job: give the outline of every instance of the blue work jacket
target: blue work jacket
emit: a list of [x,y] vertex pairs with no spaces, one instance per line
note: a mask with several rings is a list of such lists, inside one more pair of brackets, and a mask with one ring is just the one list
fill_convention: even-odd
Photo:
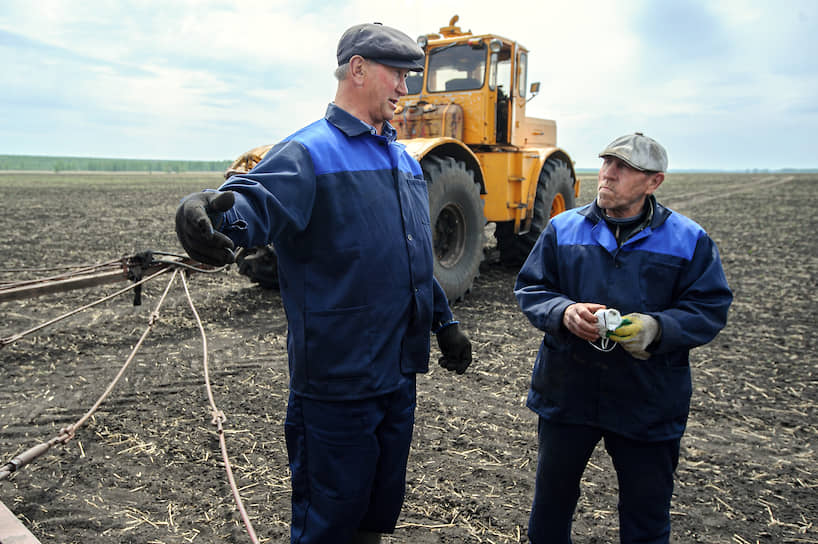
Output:
[[231,177],[219,189],[236,192],[235,206],[226,212],[222,229],[239,247],[253,247],[273,242],[278,258],[280,290],[288,321],[288,349],[291,390],[299,395],[326,400],[359,399],[391,392],[413,374],[428,371],[431,330],[453,318],[445,294],[433,275],[433,256],[427,188],[420,166],[395,139],[395,130],[386,122],[381,136],[375,129],[331,103],[324,118],[306,127],[274,146],[250,173]]
[[[725,325],[732,295],[726,281],[716,245],[701,227],[691,220],[658,204],[653,197],[648,197],[654,212],[650,224],[619,247],[596,202],[555,216],[539,238],[517,277],[515,292],[522,310],[534,326],[545,332],[534,367],[527,405],[539,415],[557,422],[596,426],[638,440],[658,441],[681,437],[686,425],[692,389],[688,350],[711,341]],[[634,311],[656,317],[661,327],[661,339],[651,347],[651,357],[645,361],[633,357],[618,344],[611,352],[602,352],[567,330],[561,321],[566,307],[576,302],[601,303],[625,315]]]

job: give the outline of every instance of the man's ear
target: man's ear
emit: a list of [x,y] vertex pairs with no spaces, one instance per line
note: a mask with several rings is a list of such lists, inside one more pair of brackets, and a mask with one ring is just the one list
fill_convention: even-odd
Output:
[[652,174],[651,178],[648,183],[648,187],[647,194],[651,194],[658,189],[658,188],[662,183],[666,175],[662,172],[657,172],[659,173]]
[[350,74],[352,78],[356,83],[360,83],[365,77],[367,73],[367,68],[368,68],[366,59],[358,55],[356,55],[351,58],[349,62],[350,68]]

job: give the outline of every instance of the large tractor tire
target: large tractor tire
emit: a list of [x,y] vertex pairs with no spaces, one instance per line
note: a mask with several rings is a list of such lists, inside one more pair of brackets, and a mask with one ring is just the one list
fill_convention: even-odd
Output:
[[538,237],[545,228],[550,218],[564,211],[575,207],[575,195],[574,190],[575,180],[570,168],[563,160],[555,158],[549,158],[542,168],[538,182],[531,225],[527,233],[515,235],[513,231],[513,222],[503,222],[496,225],[495,235],[500,253],[500,259],[504,265],[519,268],[526,259]]
[[450,157],[440,157],[428,156],[421,163],[428,182],[429,203],[434,255],[434,275],[443,288],[450,302],[458,301],[470,290],[478,273],[483,254],[485,220],[479,186],[474,180],[473,173],[465,168],[465,164]]

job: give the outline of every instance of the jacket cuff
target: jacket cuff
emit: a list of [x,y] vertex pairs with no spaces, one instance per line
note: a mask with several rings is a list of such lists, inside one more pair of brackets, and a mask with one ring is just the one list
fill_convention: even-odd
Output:
[[658,331],[656,336],[650,344],[646,346],[645,350],[652,355],[658,348],[660,344],[662,337],[662,330],[661,323],[657,318],[658,327]]
[[441,331],[447,327],[455,324],[459,324],[459,321],[453,319],[442,323],[440,323],[436,326],[432,328],[432,333],[437,334]]

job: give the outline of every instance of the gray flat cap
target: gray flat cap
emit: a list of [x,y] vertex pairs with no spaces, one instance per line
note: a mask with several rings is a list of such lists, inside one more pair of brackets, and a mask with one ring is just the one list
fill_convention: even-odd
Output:
[[367,23],[354,26],[345,31],[339,41],[337,51],[337,58],[339,66],[348,62],[356,54],[368,59],[389,66],[408,69],[412,71],[423,71],[424,65],[424,52],[409,36],[398,30],[378,23]]
[[615,139],[599,154],[600,157],[613,156],[622,160],[637,170],[643,171],[666,172],[668,164],[667,152],[661,144],[639,132],[632,134],[625,135]]

